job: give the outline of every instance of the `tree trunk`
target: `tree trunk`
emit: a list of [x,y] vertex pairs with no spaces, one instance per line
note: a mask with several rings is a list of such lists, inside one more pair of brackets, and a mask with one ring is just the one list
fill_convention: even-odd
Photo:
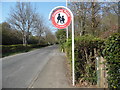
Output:
[[38,42],[40,45],[41,41],[41,35],[39,35],[39,40]]
[[25,31],[25,46],[27,46],[27,36]]
[[92,34],[95,35],[95,2],[92,2]]
[[26,33],[24,30],[23,35],[23,46],[27,46],[27,42]]

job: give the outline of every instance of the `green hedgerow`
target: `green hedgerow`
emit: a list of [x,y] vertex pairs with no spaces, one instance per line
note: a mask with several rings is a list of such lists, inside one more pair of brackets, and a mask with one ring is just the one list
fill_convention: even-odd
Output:
[[108,86],[111,88],[120,88],[120,34],[117,33],[115,34],[108,38],[108,39],[105,43],[105,48],[103,52],[104,57],[106,60],[107,67],[108,73]]

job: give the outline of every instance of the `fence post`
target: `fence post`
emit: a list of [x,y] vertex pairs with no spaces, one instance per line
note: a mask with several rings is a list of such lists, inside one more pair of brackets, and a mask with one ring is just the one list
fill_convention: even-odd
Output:
[[108,87],[107,80],[107,76],[106,65],[104,64],[105,60],[103,57],[100,57],[100,70],[101,68],[100,72],[101,70],[100,79],[100,83],[101,81],[100,86],[102,88],[107,88]]
[[97,86],[100,87],[100,76],[99,63],[99,57],[96,57],[96,62],[97,74]]
[[101,88],[107,88],[108,87],[107,84],[107,75],[106,68],[104,63],[105,59],[101,56],[102,57],[97,58],[97,73],[98,81],[97,85]]
[[96,59],[96,68],[97,80],[97,86],[100,87],[100,76],[99,63],[99,57],[98,57],[96,48],[94,48],[94,52]]

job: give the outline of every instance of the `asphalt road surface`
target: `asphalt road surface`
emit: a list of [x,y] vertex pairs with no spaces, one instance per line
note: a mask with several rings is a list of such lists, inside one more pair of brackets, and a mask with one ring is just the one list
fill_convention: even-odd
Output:
[[53,46],[49,46],[44,48],[39,49],[26,53],[19,54],[11,56],[6,57],[2,59],[2,88],[26,88],[30,87],[35,88],[49,87],[54,88],[54,87],[58,88],[63,87],[61,88],[68,87],[69,87],[65,73],[65,69],[63,64],[64,64],[65,57],[64,53],[59,52],[58,47],[59,46],[54,45]]

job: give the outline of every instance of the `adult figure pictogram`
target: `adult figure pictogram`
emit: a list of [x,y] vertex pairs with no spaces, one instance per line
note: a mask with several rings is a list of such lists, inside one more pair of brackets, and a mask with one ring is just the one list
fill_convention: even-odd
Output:
[[59,12],[57,19],[58,20],[57,22],[58,24],[60,20],[61,23],[61,17]]

